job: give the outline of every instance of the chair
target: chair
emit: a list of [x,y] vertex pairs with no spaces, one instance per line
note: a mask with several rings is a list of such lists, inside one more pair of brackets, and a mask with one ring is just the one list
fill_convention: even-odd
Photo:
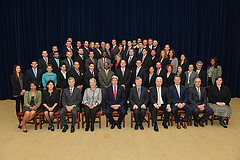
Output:
[[[119,117],[119,113],[118,115],[117,111],[114,111],[112,114],[113,117]],[[108,124],[109,120],[106,116],[106,127],[108,127]],[[123,119],[123,126],[125,129],[125,116]]]
[[[158,110],[157,116],[160,116],[160,118],[157,118],[157,121],[163,121],[164,117],[164,111],[160,110]],[[170,126],[171,116],[171,112],[168,119],[168,126]],[[152,127],[153,125],[154,124],[152,115],[151,114]]]
[[[72,116],[70,112],[69,111],[66,115],[67,119],[66,118],[67,123],[71,123],[73,122],[69,120],[73,117]],[[76,122],[78,126],[78,129],[80,129],[80,111],[78,111],[78,113],[77,122]],[[60,129],[62,129],[62,125],[61,120],[59,117],[60,121]]]
[[[148,111],[147,110],[145,116],[147,116],[147,119],[145,119],[145,118],[144,116],[143,122],[147,122],[148,124],[148,129],[150,126],[150,112]],[[136,122],[134,118],[134,113],[135,112],[131,111],[131,128],[133,128],[133,122]]]
[[[57,88],[55,89],[59,91],[59,101],[58,106],[59,104],[59,110],[55,113],[54,114],[54,118],[56,118],[57,122],[56,121],[57,125],[57,129],[59,129],[59,121],[60,117],[59,119],[59,114],[61,107],[61,103],[62,89],[61,88]],[[44,111],[43,111],[39,113],[40,126],[39,126],[41,130],[42,128],[42,124],[47,123],[48,123],[44,118],[45,114],[44,116]]]
[[[38,120],[36,119],[40,119],[38,115],[39,115],[40,112],[42,112],[42,108],[40,108],[35,114],[34,118],[32,119],[33,121],[32,123],[30,119],[29,123],[28,121],[27,124],[34,124],[35,126],[35,130],[37,130],[37,126],[41,123],[36,121]],[[19,123],[20,125],[23,118],[24,115],[23,112],[19,112],[21,113],[18,113],[18,117]]]
[[[187,113],[183,110],[178,110],[178,115],[180,119],[183,119],[182,114],[183,114]],[[187,125],[190,126],[188,125],[192,126],[191,115],[188,120]],[[173,126],[173,122],[174,118],[173,114],[171,114],[171,126]]]
[[[95,119],[95,123],[99,123],[99,129],[101,129],[101,111],[99,111],[98,113],[97,111],[96,118],[100,119],[97,121]],[[82,114],[82,128],[84,128],[84,124],[86,123],[85,116],[84,112],[80,113]]]
[[[211,122],[211,126],[212,125],[214,124],[214,120],[218,120],[218,117],[214,115],[214,112],[211,116],[211,120],[210,118]],[[229,123],[229,118],[227,118],[225,119],[227,126]]]
[[[190,120],[190,126],[192,126],[193,115],[191,113]],[[205,123],[207,126],[208,124],[208,118]],[[204,111],[200,111],[199,113],[204,113]]]

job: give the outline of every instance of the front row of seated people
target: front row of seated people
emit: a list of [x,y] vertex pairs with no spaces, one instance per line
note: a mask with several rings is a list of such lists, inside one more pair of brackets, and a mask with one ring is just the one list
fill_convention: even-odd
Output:
[[[201,86],[201,79],[197,77],[194,81],[194,87],[187,88],[181,84],[181,76],[175,74],[174,79],[174,84],[167,88],[167,87],[162,86],[164,80],[160,77],[157,77],[155,81],[155,86],[148,90],[146,87],[142,86],[142,78],[138,77],[135,78],[135,87],[130,89],[129,99],[132,112],[133,110],[135,121],[135,130],[144,130],[143,122],[147,108],[151,112],[154,124],[154,131],[158,132],[157,115],[159,110],[163,110],[164,116],[162,125],[166,130],[168,127],[167,123],[171,112],[172,113],[178,129],[187,128],[187,123],[191,115],[193,115],[195,128],[199,126],[204,127],[204,123],[212,113],[220,119],[220,123],[224,128],[228,128],[224,121],[225,119],[231,117],[231,109],[229,105],[231,98],[231,93],[227,86],[223,86],[223,81],[221,77],[217,77],[215,81],[215,85],[210,88],[208,92],[209,103],[207,103],[207,98],[205,88]],[[82,99],[81,90],[75,86],[75,79],[72,77],[68,77],[68,83],[69,87],[64,89],[62,93],[62,107],[59,113],[61,121],[63,127],[62,132],[66,132],[68,129],[66,118],[66,113],[71,113],[72,118],[71,133],[75,132],[75,125],[80,109],[80,105],[83,104],[84,108],[84,112],[86,119],[86,126],[85,131],[94,131],[94,124],[96,115],[100,110],[100,105],[102,102],[102,89],[97,87],[97,82],[95,78],[90,78],[89,83],[90,87],[85,90]],[[33,118],[37,111],[38,111],[42,102],[43,106],[43,110],[46,118],[49,123],[48,129],[54,132],[54,127],[53,123],[54,115],[59,109],[59,91],[56,90],[54,81],[50,80],[46,83],[46,90],[42,92],[38,90],[38,85],[34,82],[30,82],[30,90],[25,92],[24,97],[24,104],[23,111],[24,115],[23,120],[19,127],[22,128],[23,132],[27,132],[26,123]],[[106,88],[105,93],[106,115],[109,120],[111,125],[111,129],[117,128],[121,130],[121,124],[126,114],[126,99],[124,86],[118,85],[118,77],[114,75],[111,78],[111,84]],[[180,120],[178,113],[179,109],[185,111],[185,116]],[[115,121],[112,114],[115,110],[119,115],[118,120]],[[203,116],[199,117],[199,112],[203,112]]]

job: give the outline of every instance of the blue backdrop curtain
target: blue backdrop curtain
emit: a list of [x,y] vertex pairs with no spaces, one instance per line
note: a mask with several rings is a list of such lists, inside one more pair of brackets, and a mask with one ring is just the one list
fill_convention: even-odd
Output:
[[240,30],[240,6],[239,0],[117,0],[18,0],[3,0],[1,2],[1,36],[0,81],[0,99],[11,98],[11,89],[10,76],[12,73],[12,68],[14,64],[20,64],[24,71],[29,68],[32,59],[37,59],[41,57],[41,50],[45,49],[51,52],[51,45],[56,44],[61,49],[68,36],[72,37],[75,45],[77,40],[102,41],[111,42],[111,38],[116,38],[119,43],[122,39],[131,40],[140,37],[157,39],[161,48],[167,43],[175,50],[178,57],[181,53],[185,53],[190,62],[195,64],[199,60],[203,60],[205,68],[208,64],[211,57],[216,56],[223,69],[223,77],[226,84],[230,87],[233,97],[240,96],[239,74],[240,70]]

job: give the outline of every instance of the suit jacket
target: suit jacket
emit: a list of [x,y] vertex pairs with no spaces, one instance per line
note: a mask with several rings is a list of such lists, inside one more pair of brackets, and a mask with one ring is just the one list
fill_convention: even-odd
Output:
[[216,102],[223,102],[227,105],[229,105],[229,104],[231,100],[231,94],[230,90],[227,86],[223,85],[222,84],[220,91],[216,85],[213,85],[209,90],[208,94],[209,102],[212,103],[216,104]]
[[173,73],[171,73],[168,78],[166,75],[166,81],[165,86],[168,87],[174,84],[174,78],[175,74]]
[[132,86],[132,78],[131,80],[132,75],[131,70],[127,68],[125,68],[124,76],[122,76],[122,74],[121,67],[117,69],[115,73],[115,74],[118,78],[118,85],[124,85],[129,88],[130,87]]
[[200,101],[199,99],[198,92],[195,86],[193,87],[192,87],[188,89],[189,101],[189,105],[191,105],[196,106],[204,104],[207,105],[207,99],[205,89],[204,87],[200,87]]
[[[63,61],[61,62],[66,64],[66,71],[69,72],[72,68],[73,70],[73,63],[71,67],[68,60],[69,59],[63,59],[65,60],[61,60]],[[74,64],[73,60],[72,61]]]
[[[222,76],[222,70],[221,66],[217,66],[217,67],[213,69],[212,76],[211,75],[212,83],[213,85],[215,83],[215,79],[219,76]],[[207,73],[209,69],[209,68],[208,66]],[[207,77],[207,82],[208,80],[208,75]]]
[[116,65],[117,61],[114,61],[113,63],[113,67],[112,65],[111,69],[115,74],[116,70],[118,69],[121,68],[120,63],[120,61],[117,65],[117,69],[116,68]]
[[134,87],[130,89],[129,102],[130,100],[131,107],[133,110],[133,106],[136,105],[139,107],[141,107],[141,105],[145,104],[146,108],[148,106],[149,100],[149,96],[147,88],[143,86],[141,86],[141,90],[140,99],[138,95],[137,87]]
[[68,73],[67,71],[67,79],[70,77],[74,77],[75,81],[75,87],[80,86],[78,85],[83,85],[83,72],[79,71],[80,72],[78,76],[78,74],[76,70],[75,69],[71,69]]
[[[83,72],[84,73],[86,69],[85,68],[85,59],[84,58],[82,59],[79,55],[78,53],[74,58],[74,62],[75,61],[79,62],[81,72]],[[84,57],[84,56],[83,55],[83,57]]]
[[118,50],[118,46],[117,45],[113,48],[112,46],[111,51],[114,58],[115,58],[116,54],[117,56]]
[[61,62],[59,58],[59,67],[55,59],[53,58],[51,58],[51,63],[53,68],[53,72],[57,74],[60,70],[60,68]]
[[161,65],[162,64],[162,68],[166,69],[166,67],[169,63],[170,65],[170,62],[168,58],[166,58],[162,60],[162,63],[161,60],[160,58]]
[[137,57],[135,56],[133,56],[130,62],[130,64],[128,63],[129,59],[129,55],[128,54],[126,61],[127,65],[127,69],[128,67],[131,71],[132,70],[136,67],[136,63]]
[[[199,77],[197,73],[194,71],[193,70],[191,74],[189,78],[189,76],[189,72],[187,71],[184,73],[186,74],[186,78],[185,85],[186,87],[190,87],[194,86],[194,80]],[[188,79],[189,79],[189,83],[188,84]]]
[[[41,104],[42,100],[42,95],[40,90],[36,90],[35,92],[34,99],[34,103],[37,108],[39,108]],[[30,106],[31,100],[31,89],[30,91],[26,91],[24,94],[24,106],[26,107],[30,107],[31,105]]]
[[[157,77],[156,73],[153,73],[153,74],[152,76],[151,79],[150,79],[150,75],[148,74],[148,79],[147,79],[147,83],[146,86],[149,89],[155,86],[155,81]],[[149,79],[150,79],[150,80]]]
[[156,51],[156,55],[159,59],[160,56],[161,48],[157,46],[152,48]]
[[92,75],[89,69],[87,69],[84,74],[84,84],[83,82],[85,90],[86,88],[90,87],[89,81],[91,78],[95,78],[97,82],[97,87],[98,85],[98,72],[95,68],[94,72],[94,76]]
[[83,53],[85,61],[88,57],[89,59],[89,53],[90,49],[88,48],[83,47],[83,49],[84,52]]
[[156,68],[156,72],[155,72],[157,76],[158,77],[162,77],[163,81],[163,84],[161,85],[166,86],[166,77],[167,79],[166,75],[167,73],[166,69],[162,68],[159,74]]
[[66,55],[67,50],[68,51],[72,52],[74,58],[75,55],[74,50],[75,52],[75,47],[72,46],[72,49],[69,49],[65,46],[67,45],[64,45],[62,50],[62,54],[61,59],[66,59],[67,58]]
[[59,73],[58,71],[57,76],[57,80],[58,84],[57,82],[57,87],[60,88],[64,89],[68,87],[67,78],[66,76],[66,80],[60,71]]
[[141,77],[142,79],[142,86],[145,86],[147,83],[147,72],[145,68],[141,67],[139,73],[138,71],[138,75],[136,76],[136,67],[132,72],[132,83],[135,84],[135,80],[137,76],[138,77]]
[[[99,51],[95,48],[93,49],[93,52],[94,52],[94,59],[97,59],[97,60],[99,59],[102,58],[102,53],[99,48]],[[100,52],[99,52],[100,51]]]
[[99,83],[101,88],[105,88],[105,86],[110,86],[111,84],[111,78],[114,74],[114,72],[110,70],[108,71],[108,75],[107,77],[106,72],[107,71],[103,70],[98,73],[98,77]]
[[[43,70],[43,72],[47,72],[46,67],[47,69],[47,65],[44,59],[42,58],[41,57],[38,61],[38,68]],[[48,64],[52,64],[52,58],[51,60],[48,56]]]
[[21,89],[20,83],[18,78],[17,80],[13,74],[11,76],[12,91],[12,93],[14,96],[19,95],[20,95],[20,94],[22,90],[26,90],[26,83],[27,85],[26,79],[24,75],[22,77],[23,89]]
[[207,72],[201,69],[198,75],[201,80],[201,86],[206,87],[207,85]]
[[39,86],[40,88],[42,85],[42,80],[43,70],[42,70],[38,68],[37,71],[37,75],[36,79],[35,76],[33,72],[32,68],[31,68],[27,70],[25,76],[26,74],[26,80],[28,85],[30,83],[28,82],[35,81]]
[[[147,70],[151,67],[152,63],[151,57],[148,55],[147,54],[143,62],[142,63],[142,67],[146,69]],[[142,57],[141,55],[141,61],[142,59],[143,55]]]
[[174,106],[178,103],[183,103],[187,104],[188,102],[188,93],[186,87],[185,87],[181,85],[180,86],[180,97],[179,97],[176,86],[174,85],[176,84],[172,85],[168,88],[169,90],[169,92],[171,100],[171,105]]
[[[85,61],[85,69],[88,70],[89,70],[89,64],[94,62],[89,58],[88,57]],[[94,59],[95,67],[93,68],[97,69],[98,63],[97,59]]]
[[124,107],[126,100],[124,89],[122,86],[117,85],[117,90],[116,101],[114,97],[113,87],[112,85],[108,87],[106,91],[106,107],[112,107],[110,106],[115,105],[117,104],[121,106],[122,107]]
[[[104,63],[103,58],[99,58],[101,59],[98,59],[98,64],[97,62],[98,66],[97,67],[99,71],[105,70],[104,69]],[[109,64],[109,68],[111,69],[111,60],[107,58],[106,57],[106,62],[110,63]]]
[[67,106],[71,106],[75,105],[77,107],[79,106],[81,101],[82,101],[82,98],[80,89],[79,89],[75,87],[74,88],[72,93],[72,97],[70,94],[70,88],[68,88],[70,87],[66,88],[63,90],[62,97],[62,103],[63,107]]
[[[171,104],[171,101],[169,93],[167,88],[162,86],[161,87],[161,92],[162,100],[165,106],[166,105]],[[150,101],[151,105],[154,105],[156,103],[157,105],[158,99],[157,89],[155,85],[154,87],[150,89]]]
[[157,56],[156,54],[154,58],[153,59],[151,55],[151,57],[152,65],[156,71],[156,63],[160,61],[158,57]]

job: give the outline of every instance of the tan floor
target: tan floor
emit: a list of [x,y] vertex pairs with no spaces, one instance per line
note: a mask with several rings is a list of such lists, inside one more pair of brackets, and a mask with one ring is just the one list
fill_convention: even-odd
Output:
[[0,160],[22,160],[20,159],[31,160],[43,159],[48,160],[55,159],[72,160],[76,159],[103,160],[110,160],[146,159],[144,160],[167,159],[201,160],[205,159],[220,160],[224,159],[229,160],[240,160],[240,106],[240,99],[234,98],[231,103],[233,113],[230,121],[229,128],[225,129],[219,125],[218,121],[215,121],[214,126],[209,125],[204,128],[189,127],[186,131],[185,129],[177,130],[175,125],[167,130],[163,129],[160,125],[160,132],[156,133],[153,131],[153,127],[148,128],[145,123],[145,131],[135,131],[130,126],[130,117],[128,114],[126,121],[126,128],[119,130],[117,128],[113,130],[105,127],[105,116],[103,119],[102,129],[98,129],[98,124],[95,125],[95,131],[86,133],[83,129],[77,129],[74,134],[67,133],[63,134],[60,129],[53,132],[47,130],[47,125],[45,124],[42,130],[39,129],[35,131],[33,125],[28,125],[28,134],[24,133],[17,128],[18,123],[15,114],[15,101],[10,100],[0,101],[0,122]]

